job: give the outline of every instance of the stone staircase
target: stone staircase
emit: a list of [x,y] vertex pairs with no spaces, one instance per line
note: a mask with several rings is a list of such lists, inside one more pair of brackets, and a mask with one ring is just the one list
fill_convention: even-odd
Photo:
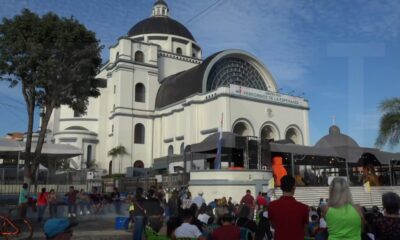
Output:
[[[354,204],[360,204],[361,206],[370,207],[375,205],[382,208],[382,203],[381,198],[382,194],[389,191],[395,192],[400,195],[400,186],[384,187],[371,187],[371,193],[365,192],[364,188],[360,186],[361,187],[350,187],[352,193]],[[297,200],[310,206],[318,206],[320,197],[325,199],[328,198],[329,192],[329,187],[296,187],[295,197]],[[276,197],[280,197],[282,195],[282,191],[280,189],[276,189],[275,192]]]

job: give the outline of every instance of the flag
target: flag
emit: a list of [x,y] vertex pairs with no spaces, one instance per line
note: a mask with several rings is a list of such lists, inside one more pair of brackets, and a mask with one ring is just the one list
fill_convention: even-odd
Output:
[[272,177],[268,182],[268,188],[270,189],[274,189],[275,188],[275,184],[274,177]]
[[220,169],[221,167],[221,159],[222,141],[222,135],[223,117],[223,112],[221,115],[221,125],[219,133],[219,137],[217,143],[217,152],[216,157],[214,163],[214,169]]
[[364,190],[365,192],[370,193],[371,191],[371,189],[370,182],[368,181],[363,184]]

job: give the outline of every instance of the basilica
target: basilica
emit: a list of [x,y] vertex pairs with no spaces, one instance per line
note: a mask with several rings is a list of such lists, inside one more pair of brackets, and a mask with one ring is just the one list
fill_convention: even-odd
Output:
[[[208,137],[221,131],[239,136],[251,137],[276,141],[287,140],[300,145],[309,145],[309,105],[307,99],[281,94],[277,83],[265,65],[251,53],[238,49],[222,50],[204,58],[201,47],[189,30],[183,25],[172,18],[167,3],[163,0],[157,0],[154,4],[150,17],[137,23],[109,49],[109,59],[102,67],[98,75],[101,95],[97,98],[90,98],[86,114],[80,116],[67,106],[62,106],[54,111],[48,127],[48,137],[52,142],[77,146],[82,149],[84,155],[71,159],[71,167],[78,169],[87,168],[94,160],[100,169],[104,169],[111,173],[125,173],[128,168],[151,168],[162,159],[168,157],[177,163],[185,151],[190,151],[190,147],[205,141]],[[206,158],[212,158],[212,154],[208,154]],[[113,151],[118,154],[109,154]]]

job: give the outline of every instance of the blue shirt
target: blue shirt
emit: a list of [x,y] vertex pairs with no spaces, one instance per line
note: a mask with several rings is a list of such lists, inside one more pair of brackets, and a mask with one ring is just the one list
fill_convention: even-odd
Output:
[[23,188],[22,188],[19,195],[19,204],[26,203],[28,202],[28,193],[27,189]]

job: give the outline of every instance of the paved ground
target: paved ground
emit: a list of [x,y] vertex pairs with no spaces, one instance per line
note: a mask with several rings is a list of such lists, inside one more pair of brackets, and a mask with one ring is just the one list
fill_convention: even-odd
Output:
[[[78,226],[74,227],[74,237],[71,239],[93,239],[97,240],[110,239],[123,240],[128,239],[132,239],[132,232],[127,230],[115,230],[115,217],[125,217],[128,215],[126,210],[124,214],[120,215],[115,214],[113,205],[106,205],[103,210],[100,214],[91,214],[84,216],[78,216],[76,219],[79,224]],[[43,227],[44,223],[38,223],[36,213],[29,209],[28,213],[28,217],[33,224],[34,230],[34,239],[45,239],[43,231]],[[14,202],[7,201],[0,204],[0,214],[6,214],[10,208],[15,208]],[[66,206],[62,205],[58,207],[58,211],[59,217],[66,217]],[[17,217],[17,211],[12,211],[11,216],[15,218]],[[48,217],[48,210],[46,208],[45,217]],[[123,206],[122,209],[127,209],[127,206]]]

